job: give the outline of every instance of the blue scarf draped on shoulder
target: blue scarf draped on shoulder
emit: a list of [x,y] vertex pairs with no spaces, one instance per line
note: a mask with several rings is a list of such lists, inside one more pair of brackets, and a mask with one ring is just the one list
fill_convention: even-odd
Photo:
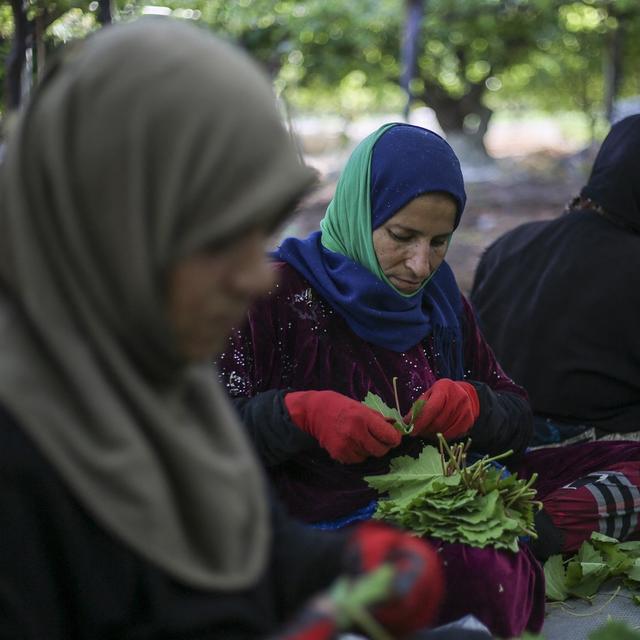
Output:
[[287,238],[271,256],[288,263],[310,282],[312,287],[347,323],[361,339],[401,354],[429,337],[433,338],[438,361],[438,376],[461,379],[463,372],[461,317],[462,311],[461,293],[451,269],[445,261],[417,292],[409,295],[400,292],[383,276],[376,259],[373,265],[369,256],[374,254],[372,232],[413,199],[428,192],[445,192],[453,197],[457,205],[456,227],[459,222],[466,199],[460,165],[451,147],[438,134],[414,125],[394,124],[384,126],[360,143],[351,156],[339,180],[334,197],[321,224],[322,231],[313,233],[307,239]]

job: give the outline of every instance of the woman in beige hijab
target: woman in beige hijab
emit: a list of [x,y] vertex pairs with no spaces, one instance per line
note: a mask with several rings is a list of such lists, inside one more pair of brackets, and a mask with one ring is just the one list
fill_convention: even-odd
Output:
[[273,284],[262,253],[265,237],[312,182],[310,171],[301,165],[279,120],[268,82],[245,55],[200,30],[161,18],[107,28],[66,51],[47,73],[9,139],[0,173],[0,513],[0,637],[44,640],[256,638],[278,633],[280,638],[334,638],[338,622],[326,597],[316,597],[289,630],[277,631],[315,593],[327,588],[341,572],[370,570],[389,560],[400,577],[373,613],[389,627],[405,631],[429,621],[442,598],[439,563],[429,546],[390,529],[368,525],[346,536],[330,536],[290,522],[269,500],[263,477],[235,415],[210,370],[210,358],[222,348],[228,331],[244,314],[250,300]]

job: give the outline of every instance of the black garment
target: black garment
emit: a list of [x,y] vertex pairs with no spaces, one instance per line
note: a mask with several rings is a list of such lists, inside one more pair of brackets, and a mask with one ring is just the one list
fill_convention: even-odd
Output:
[[514,453],[503,461],[507,466],[514,465],[521,458],[530,442],[533,431],[533,424],[531,408],[526,399],[513,393],[505,392],[497,392],[484,383],[469,380],[476,390],[480,401],[480,413],[473,427],[468,435],[472,441],[471,450],[494,456],[510,450]]
[[197,590],[180,584],[128,548],[99,525],[66,488],[53,469],[8,413],[0,406],[0,640],[245,640],[264,637],[281,625],[313,593],[329,585],[339,573],[345,538],[342,534],[321,533],[291,522],[274,504],[273,515],[274,529],[270,564],[256,587],[236,592],[212,592]]
[[257,452],[267,468],[275,466],[291,458],[299,452],[319,447],[317,440],[307,433],[298,428],[292,421],[284,404],[284,398],[287,390],[269,390],[258,394],[250,398],[244,397],[232,398],[233,403],[240,415],[242,423],[246,428]]
[[609,217],[626,227],[640,234],[640,113],[628,117],[614,124],[604,141],[598,153],[588,182],[581,191],[581,196],[588,198],[604,209]]
[[528,391],[534,413],[567,423],[596,427],[603,432],[627,432],[640,430],[640,235],[630,232],[591,211],[574,211],[554,220],[525,224],[502,236],[487,249],[478,266],[471,296],[483,332],[507,374]]
[[[232,399],[235,405],[254,445],[267,468],[277,466],[303,451],[319,447],[318,443],[313,437],[302,431],[292,422],[284,404],[285,390],[270,390],[249,398],[240,398]],[[514,462],[525,451],[532,434],[532,417],[530,407],[525,399],[512,393],[494,391],[484,383],[469,381],[476,388],[480,401],[480,414],[470,434],[473,442],[473,449],[493,455],[512,449],[515,454],[506,464]]]

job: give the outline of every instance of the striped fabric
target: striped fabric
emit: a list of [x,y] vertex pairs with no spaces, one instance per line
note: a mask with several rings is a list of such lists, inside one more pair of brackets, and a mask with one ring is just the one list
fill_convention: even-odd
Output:
[[638,531],[638,514],[640,510],[640,462],[627,462],[611,466],[606,470],[592,472],[560,488],[545,498],[544,504],[555,525],[566,533],[564,552],[575,551],[593,530],[620,540],[624,540]]

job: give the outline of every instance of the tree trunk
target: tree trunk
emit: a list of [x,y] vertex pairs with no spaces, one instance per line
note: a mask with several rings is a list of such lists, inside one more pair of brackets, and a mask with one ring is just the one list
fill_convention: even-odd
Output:
[[604,59],[604,108],[607,119],[611,124],[614,117],[614,110],[615,102],[622,77],[622,64],[624,35],[623,26],[623,16],[615,16],[612,11],[610,15],[617,18],[617,23],[615,28],[608,34],[608,38],[606,52]]
[[112,23],[112,7],[111,0],[99,0],[98,4],[97,17],[98,22],[103,26]]
[[424,0],[406,0],[406,19],[402,44],[401,58],[402,62],[402,73],[400,81],[401,87],[405,90],[407,97],[404,113],[404,120],[408,119],[411,102],[413,97],[411,87],[411,82],[414,78],[416,73],[420,31],[421,26],[424,14]]
[[[467,92],[462,96],[458,98],[450,96],[439,86],[435,84],[426,85],[423,99],[427,105],[434,109],[440,125],[448,138],[459,140],[465,140],[465,145],[477,161],[485,161],[489,157],[484,144],[484,138],[493,112],[481,102],[484,94],[484,83],[469,84]],[[465,120],[471,115],[476,116],[478,126],[471,129],[465,127]]]
[[46,49],[44,41],[45,23],[45,18],[43,14],[39,14],[35,16],[34,27],[34,34],[36,58],[36,77],[38,82],[42,79],[46,63]]
[[25,66],[27,45],[29,33],[29,26],[26,13],[25,3],[21,0],[11,0],[11,6],[13,14],[14,24],[14,33],[12,47],[6,61],[6,84],[7,110],[14,110],[18,108],[25,88],[23,85],[23,70]]

